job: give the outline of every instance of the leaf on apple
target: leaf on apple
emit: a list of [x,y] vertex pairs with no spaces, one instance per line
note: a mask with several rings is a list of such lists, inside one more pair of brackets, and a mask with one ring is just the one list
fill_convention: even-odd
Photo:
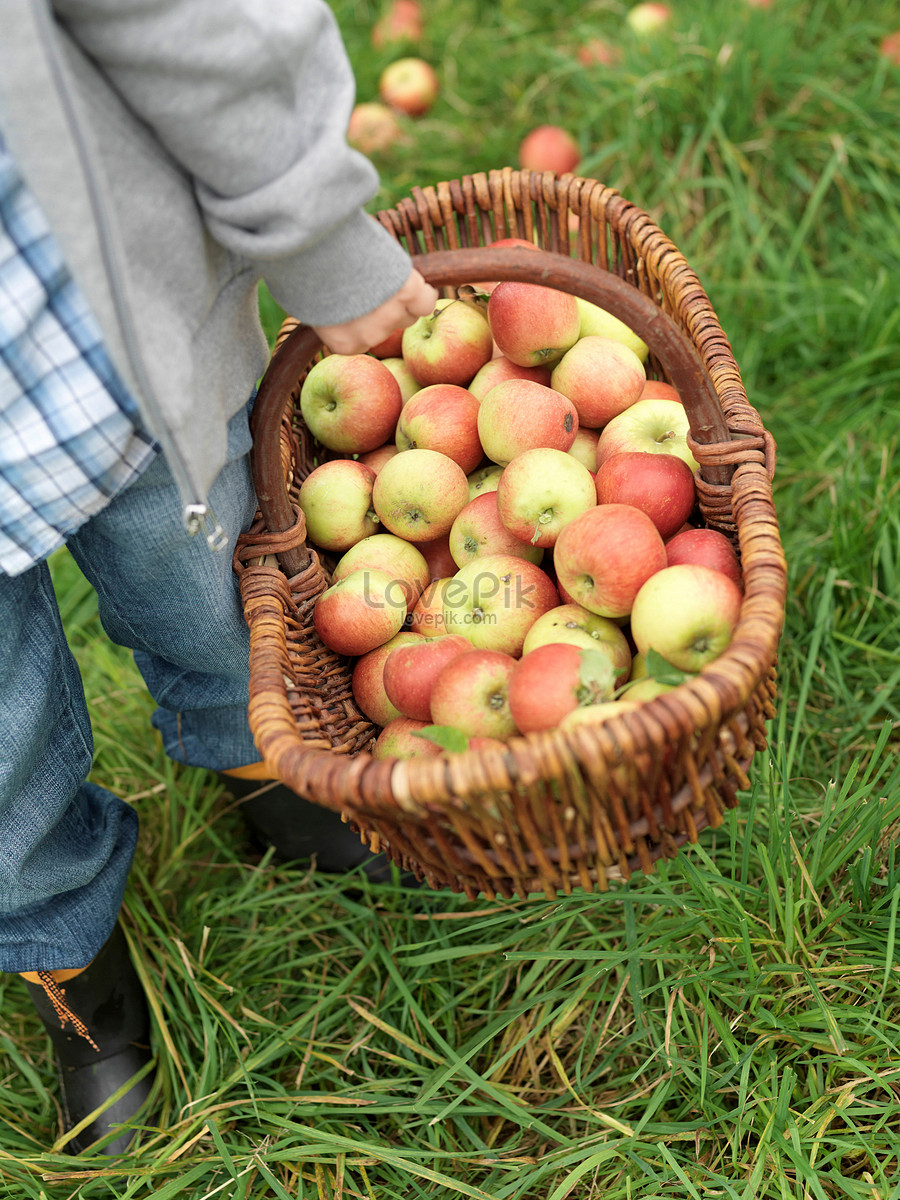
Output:
[[467,750],[469,744],[467,735],[456,727],[445,725],[429,725],[413,733],[413,736],[420,737],[436,744],[449,753],[460,753]]
[[664,659],[660,654],[651,647],[647,651],[646,660],[647,675],[655,680],[668,686],[677,686],[686,681],[690,676]]

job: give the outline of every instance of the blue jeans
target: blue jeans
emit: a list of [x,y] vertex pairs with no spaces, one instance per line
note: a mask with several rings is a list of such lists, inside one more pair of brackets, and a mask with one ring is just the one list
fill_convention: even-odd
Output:
[[[66,642],[47,566],[43,563],[16,577],[0,576],[0,971],[30,971],[85,966],[105,942],[115,924],[135,849],[138,822],[135,810],[108,791],[87,781],[94,747],[79,671]],[[237,767],[259,760],[247,722],[249,636],[230,559],[237,538],[252,522],[256,505],[249,468],[250,437],[246,410],[229,424],[229,460],[211,490],[210,501],[230,541],[219,553],[183,532],[180,497],[162,455],[158,455],[136,482],[68,539],[68,549],[97,593],[101,620],[110,639],[129,648],[158,707],[153,718],[167,753],[178,761],[215,770]]]

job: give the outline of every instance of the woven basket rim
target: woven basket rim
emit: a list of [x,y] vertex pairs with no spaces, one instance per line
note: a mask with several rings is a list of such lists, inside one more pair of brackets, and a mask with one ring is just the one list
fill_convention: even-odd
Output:
[[[534,207],[543,212],[552,252],[572,251],[564,221],[574,202],[581,219],[578,234],[580,252],[595,232],[591,226],[613,211],[621,224],[616,272],[658,303],[666,288],[675,287],[688,298],[679,323],[700,353],[731,431],[731,441],[713,454],[734,467],[731,483],[723,488],[732,502],[733,532],[741,550],[745,591],[740,616],[730,644],[719,657],[673,689],[598,725],[515,736],[504,750],[468,750],[458,755],[406,760],[377,760],[365,749],[346,754],[334,747],[319,747],[290,730],[291,710],[279,700],[272,731],[258,729],[274,715],[271,693],[265,691],[251,718],[262,754],[280,779],[302,780],[309,797],[352,816],[397,812],[402,819],[423,823],[451,806],[480,805],[498,755],[512,780],[554,778],[554,772],[610,770],[624,752],[646,756],[674,743],[684,748],[696,738],[740,738],[740,718],[764,681],[771,680],[785,613],[786,571],[772,495],[774,443],[749,403],[731,347],[701,283],[681,253],[648,214],[599,181],[502,168],[419,189],[375,218],[393,235],[413,244],[413,263],[435,250],[458,250],[489,228],[511,237],[510,229],[534,236]],[[289,317],[280,335],[273,362],[307,331]],[[627,253],[624,228],[634,243]]]

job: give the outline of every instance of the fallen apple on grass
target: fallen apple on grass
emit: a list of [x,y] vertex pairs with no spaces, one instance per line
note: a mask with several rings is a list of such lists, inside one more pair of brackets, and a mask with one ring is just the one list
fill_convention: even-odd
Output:
[[322,445],[345,454],[364,453],[392,440],[402,406],[399,383],[382,361],[367,354],[349,355],[331,354],[313,364],[301,386],[300,407],[302,418],[312,434]]
[[538,172],[550,171],[560,175],[574,172],[581,160],[581,154],[579,146],[573,135],[562,127],[545,123],[530,130],[521,141],[518,152],[518,160],[521,168]]
[[382,49],[388,46],[404,42],[415,43],[421,40],[423,33],[423,18],[418,0],[392,0],[388,7],[376,21],[371,30],[371,43],[375,49]]
[[638,651],[646,654],[652,649],[674,667],[686,672],[695,673],[722,653],[728,646],[740,615],[742,592],[737,584],[720,571],[702,565],[681,564],[658,571],[642,585],[635,598],[631,613],[631,633]]
[[652,35],[660,32],[670,23],[672,16],[672,10],[667,4],[647,2],[637,4],[626,13],[626,22],[634,32],[640,35]]
[[387,66],[379,77],[378,90],[381,100],[391,108],[413,117],[421,116],[431,108],[439,95],[440,86],[437,74],[430,62],[418,57],[408,56],[396,60]]
[[382,152],[403,140],[404,130],[395,113],[386,105],[373,101],[357,103],[351,113],[348,125],[347,140],[349,145],[368,156]]
[[608,657],[597,650],[584,648],[567,643],[547,643],[522,656],[511,673],[508,688],[509,707],[515,725],[522,734],[555,729],[567,714],[580,706],[593,704],[610,699],[614,688],[614,669]]

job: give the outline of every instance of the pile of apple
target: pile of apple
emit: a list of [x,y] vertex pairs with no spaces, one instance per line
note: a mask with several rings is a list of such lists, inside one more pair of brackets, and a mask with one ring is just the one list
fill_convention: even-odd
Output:
[[[646,377],[647,347],[627,326],[599,307],[561,291],[526,283],[473,281],[454,299],[440,299],[432,313],[363,355],[326,354],[311,367],[300,390],[301,417],[328,454],[305,478],[298,492],[310,539],[333,565],[331,584],[315,604],[314,625],[326,647],[356,659],[351,682],[358,707],[381,730],[373,751],[379,757],[423,755],[504,742],[511,737],[600,719],[666,691],[716,658],[729,645],[744,593],[739,560],[728,537],[690,522],[696,505],[695,463],[687,443],[688,419],[674,387]],[[510,237],[493,244],[535,246]]]

